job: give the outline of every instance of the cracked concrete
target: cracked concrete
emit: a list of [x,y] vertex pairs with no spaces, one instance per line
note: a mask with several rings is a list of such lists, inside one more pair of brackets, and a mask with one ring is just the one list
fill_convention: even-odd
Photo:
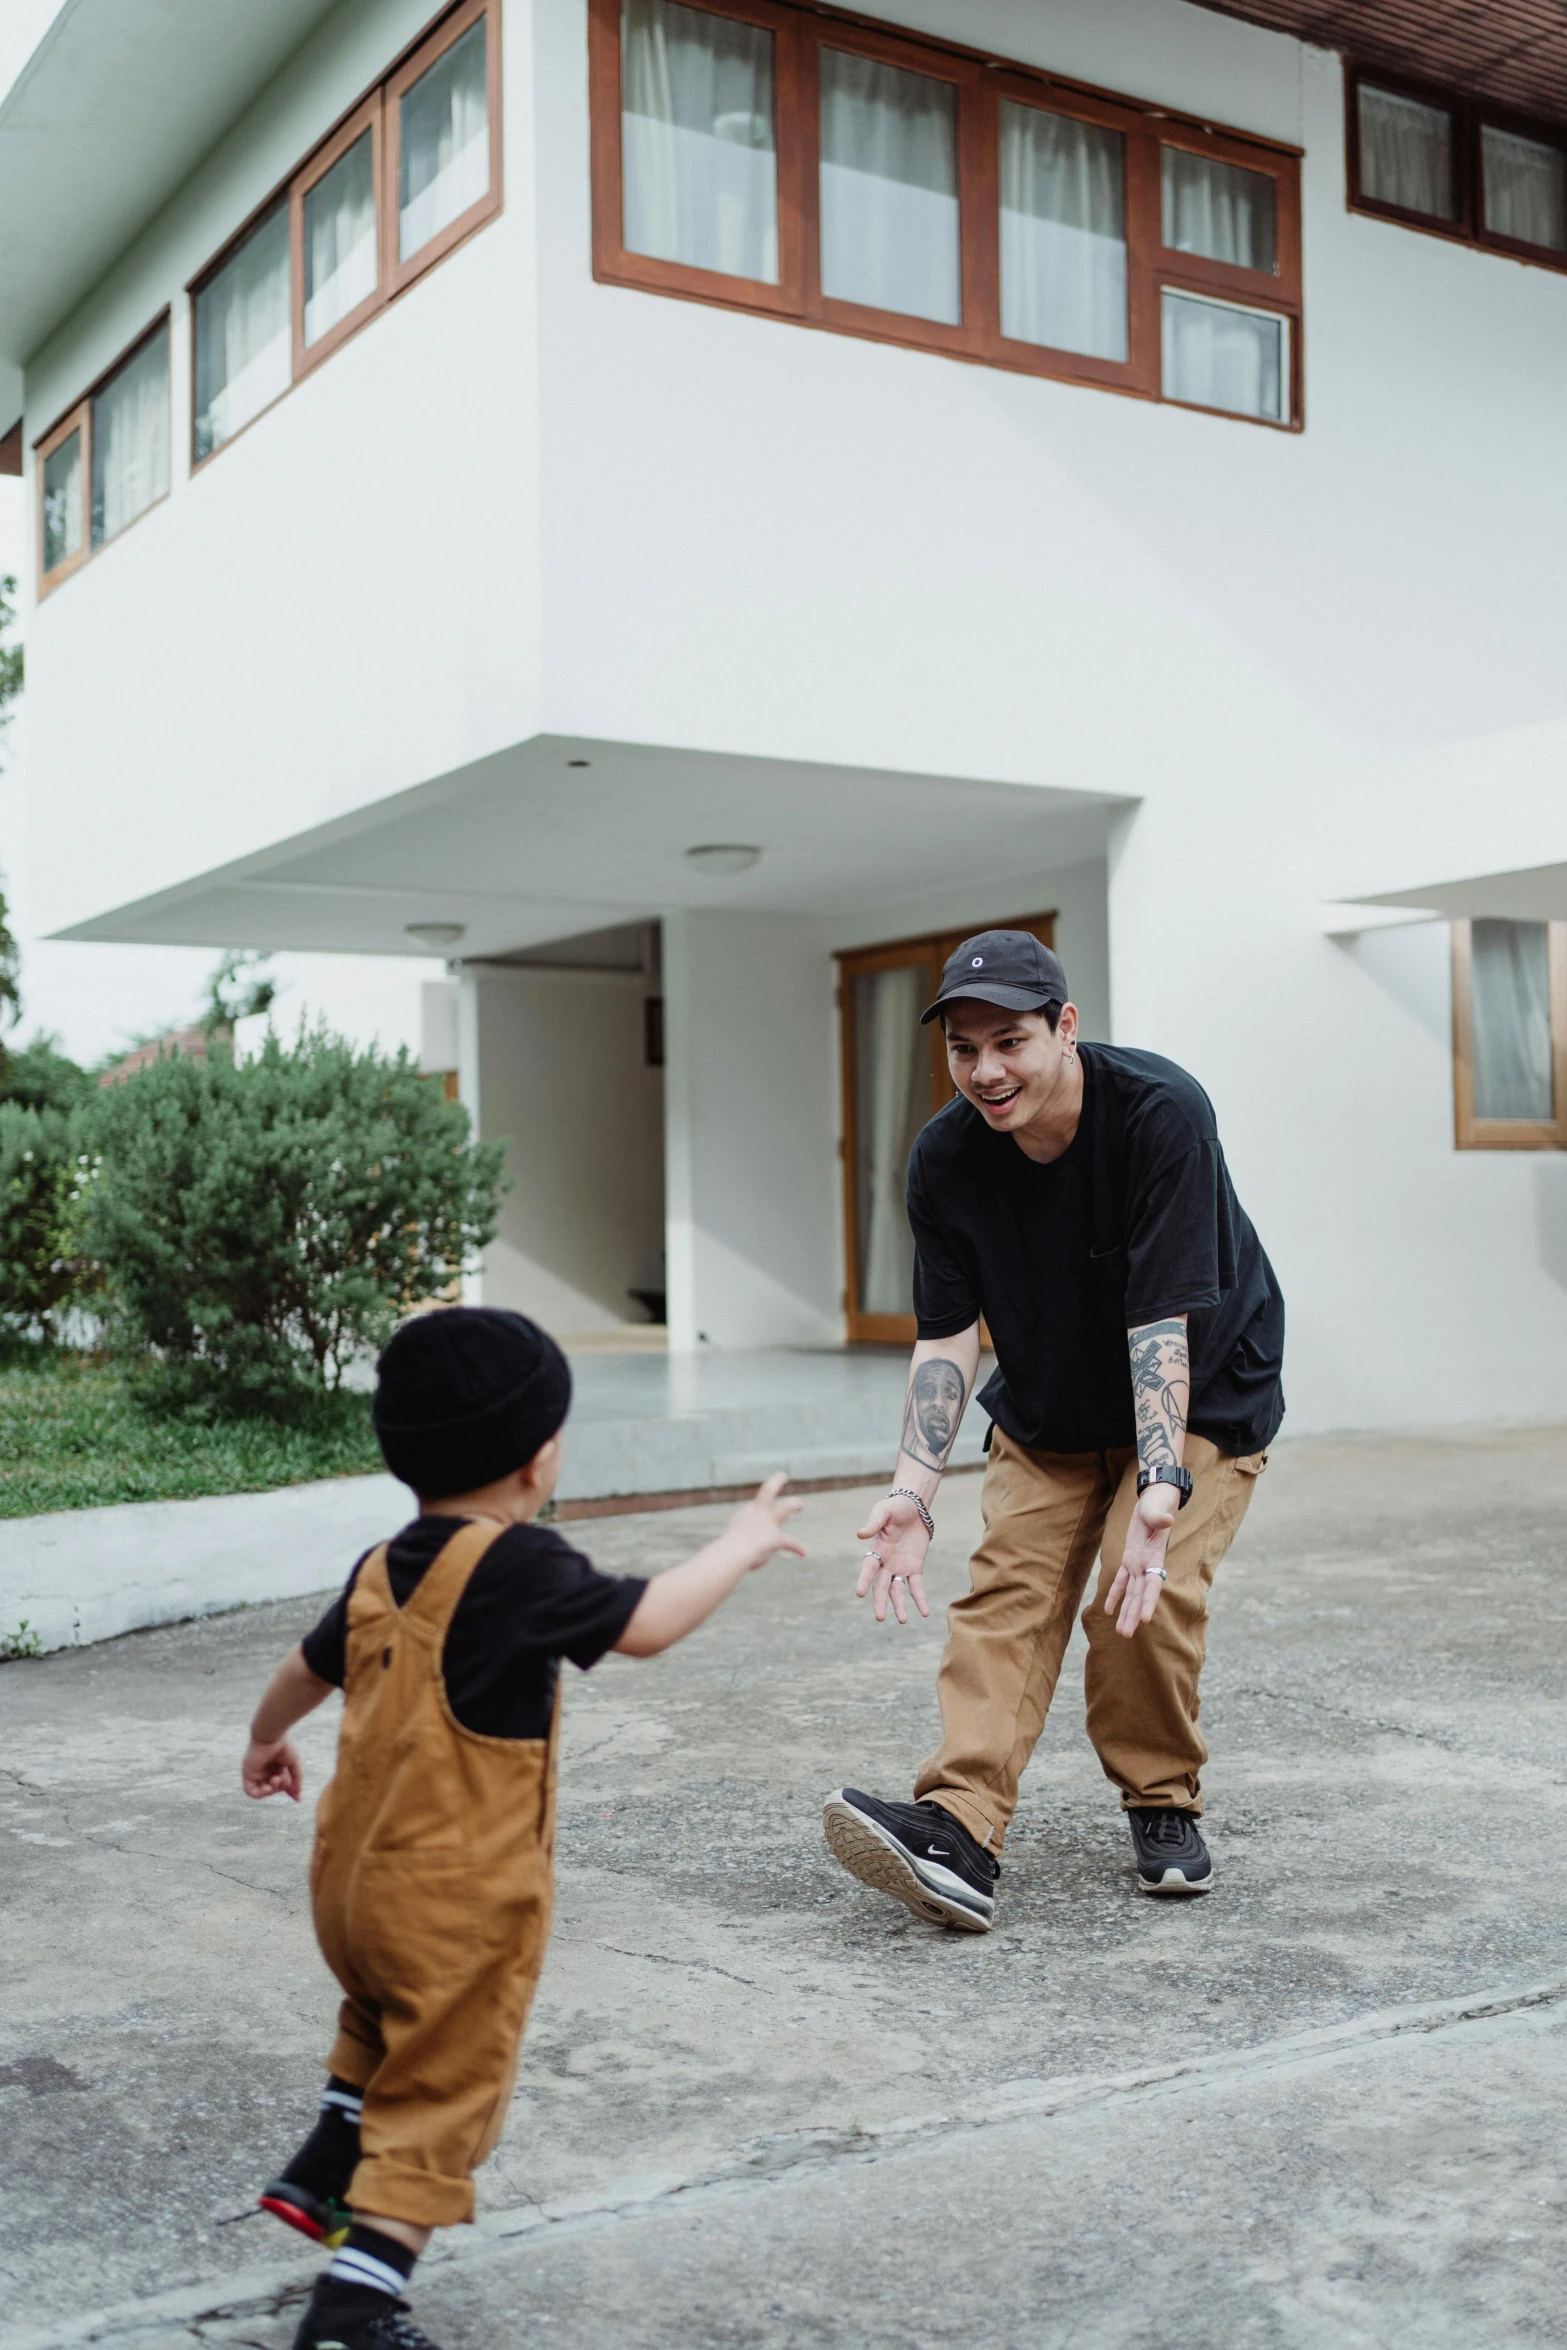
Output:
[[[1175,1911],[1136,1899],[1115,1802],[1084,1742],[1073,1664],[1028,1780],[991,1937],[944,1937],[850,1883],[820,1845],[818,1801],[843,1776],[896,1794],[931,1741],[938,1624],[881,1634],[851,1601],[856,1495],[815,1496],[803,1520],[813,1557],[758,1576],[711,1628],[662,1661],[607,1664],[569,1684],[558,1921],[515,2109],[483,2185],[481,2227],[445,2239],[420,2276],[419,2313],[447,2350],[503,2349],[538,2332],[567,2350],[810,2345],[1150,2345],[1529,2344],[1561,2339],[1559,2108],[1567,2073],[1567,1992],[1556,1836],[1565,1797],[1559,1506],[1567,1433],[1540,1430],[1281,1447],[1218,1588],[1205,1701],[1216,1894]],[[312,2262],[265,2220],[226,2224],[307,2124],[332,1998],[305,1916],[309,1811],[245,1805],[234,1782],[242,1725],[264,1672],[313,1611],[297,1601],[0,1670],[0,2126],[6,2145],[0,2350],[81,2342],[285,2350]],[[578,1530],[605,1565],[662,1564],[699,1539],[711,1514],[692,1511]],[[958,1588],[978,1485],[956,1479],[944,1497],[936,1588]],[[305,1732],[313,1789],[330,1753],[325,1718]]]

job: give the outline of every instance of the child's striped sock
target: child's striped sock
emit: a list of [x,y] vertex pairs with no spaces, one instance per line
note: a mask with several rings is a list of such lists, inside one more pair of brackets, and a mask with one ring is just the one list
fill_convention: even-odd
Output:
[[366,2288],[393,2297],[400,2297],[415,2267],[418,2255],[403,2244],[356,2220],[350,2227],[346,2242],[338,2249],[326,2275],[333,2286]]

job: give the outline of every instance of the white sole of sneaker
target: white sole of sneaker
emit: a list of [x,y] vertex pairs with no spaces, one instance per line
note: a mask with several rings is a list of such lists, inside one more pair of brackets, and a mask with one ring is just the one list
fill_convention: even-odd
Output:
[[840,1864],[859,1881],[904,1903],[913,1913],[929,1922],[962,1931],[980,1933],[990,1931],[991,1921],[954,1895],[949,1897],[926,1881],[890,1836],[841,1798],[833,1797],[824,1805],[823,1822],[827,1844]]
[[1188,1898],[1207,1894],[1215,1883],[1213,1874],[1197,1881],[1188,1880],[1178,1868],[1167,1869],[1161,1881],[1152,1882],[1138,1872],[1136,1876],[1136,1888],[1142,1894],[1157,1898]]

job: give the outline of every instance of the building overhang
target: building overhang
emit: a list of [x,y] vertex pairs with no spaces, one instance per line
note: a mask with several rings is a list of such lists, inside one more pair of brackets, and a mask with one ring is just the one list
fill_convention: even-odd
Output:
[[1487,0],[1487,5],[1452,6],[1450,0],[1402,0],[1398,7],[1371,8],[1362,0],[1198,0],[1210,10],[1354,56],[1357,61],[1395,77],[1439,85],[1519,114],[1567,119],[1567,11],[1558,0]]
[[220,5],[217,0],[66,0],[0,107],[0,433],[20,411],[20,369],[174,193],[334,5],[334,0],[265,0],[265,5]]
[[[545,736],[534,738],[362,810],[58,931],[62,939],[428,955],[433,949],[409,925],[461,926],[446,952],[481,959],[689,906],[822,915],[867,904],[893,904],[957,886],[985,888],[1102,856],[1115,810],[1133,803],[1105,793]],[[723,875],[692,862],[689,849],[723,843],[757,847],[762,854],[747,871]]]
[[1520,920],[1567,920],[1567,722],[1553,721],[1509,733],[1448,745],[1423,757],[1347,779],[1338,818],[1326,826],[1319,867],[1323,928],[1335,935],[1418,919],[1492,916]]

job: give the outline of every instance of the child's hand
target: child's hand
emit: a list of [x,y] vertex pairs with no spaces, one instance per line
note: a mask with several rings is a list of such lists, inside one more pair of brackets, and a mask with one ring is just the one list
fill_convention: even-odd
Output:
[[782,1530],[789,1519],[800,1511],[804,1504],[798,1499],[780,1499],[788,1477],[779,1472],[762,1484],[753,1500],[742,1506],[730,1520],[721,1539],[734,1555],[744,1560],[746,1571],[754,1571],[780,1551],[803,1557],[807,1555],[803,1545]]
[[242,1782],[247,1796],[261,1799],[283,1792],[296,1802],[301,1799],[303,1781],[301,1759],[291,1740],[286,1737],[271,1743],[263,1743],[251,1737],[242,1762]]

